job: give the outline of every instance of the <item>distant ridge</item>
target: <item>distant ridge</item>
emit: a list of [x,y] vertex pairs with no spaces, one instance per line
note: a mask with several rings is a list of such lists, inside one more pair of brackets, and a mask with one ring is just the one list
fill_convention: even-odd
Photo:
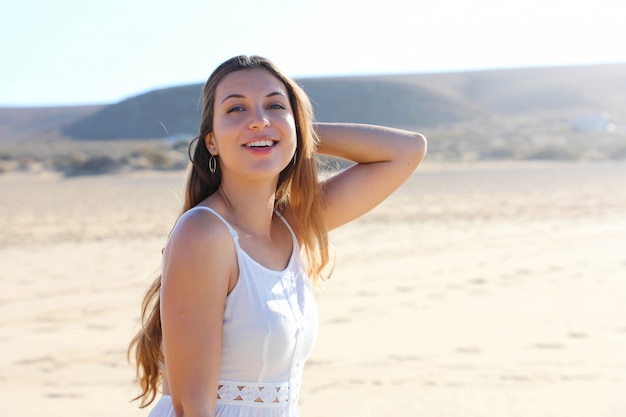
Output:
[[313,102],[316,118],[321,121],[338,122],[372,123],[407,128],[414,128],[418,126],[431,127],[447,123],[452,123],[475,117],[482,114],[483,110],[467,102],[445,94],[413,81],[414,76],[400,77],[380,76],[376,77],[354,77],[311,79],[298,80]]
[[[513,69],[449,73],[313,78],[298,80],[313,101],[317,121],[347,121],[380,124],[422,130],[444,128],[463,122],[478,121],[486,117],[515,118],[531,115],[570,115],[609,112],[613,121],[626,126],[626,63],[589,66]],[[68,108],[52,119],[37,109],[0,109],[0,138],[42,130],[49,131],[56,129],[60,135],[76,139],[130,139],[159,138],[176,135],[196,135],[200,118],[202,83],[156,90],[127,99],[116,104],[100,107]]]
[[74,122],[62,130],[63,134],[72,138],[85,139],[96,139],[151,138],[165,137],[177,134],[195,133],[198,129],[198,125],[202,108],[202,84],[196,84],[187,86],[164,88],[133,97],[116,104],[108,106],[96,113]]
[[15,140],[23,138],[39,138],[54,134],[58,131],[59,127],[73,123],[104,108],[106,106],[90,105],[84,106],[35,107],[28,108],[20,107],[12,107],[0,108],[0,142],[8,140]]

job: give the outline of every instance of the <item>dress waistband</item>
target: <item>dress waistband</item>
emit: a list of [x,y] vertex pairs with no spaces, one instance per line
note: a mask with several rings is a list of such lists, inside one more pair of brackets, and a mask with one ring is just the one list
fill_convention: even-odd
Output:
[[264,382],[258,383],[235,381],[229,381],[219,380],[217,404],[245,405],[250,406],[273,407],[279,407],[287,405],[289,401],[289,392],[290,388],[288,382],[278,383]]

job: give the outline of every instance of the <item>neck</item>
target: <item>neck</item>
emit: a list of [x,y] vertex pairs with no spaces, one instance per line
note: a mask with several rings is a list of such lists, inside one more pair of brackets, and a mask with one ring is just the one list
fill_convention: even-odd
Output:
[[225,208],[228,213],[229,221],[246,232],[258,236],[270,236],[271,227],[274,211],[274,207],[276,184],[243,183],[239,182],[235,183],[223,180],[217,192],[223,202]]

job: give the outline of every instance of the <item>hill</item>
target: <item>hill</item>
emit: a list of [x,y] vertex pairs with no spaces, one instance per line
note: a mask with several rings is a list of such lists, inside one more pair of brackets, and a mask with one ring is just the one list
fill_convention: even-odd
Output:
[[[442,127],[487,117],[515,117],[533,115],[570,115],[606,112],[623,120],[626,116],[626,65],[605,65],[601,66],[521,69],[454,73],[397,75],[303,79],[298,80],[314,103],[317,119],[321,121],[352,121],[421,129]],[[194,134],[197,130],[200,117],[202,84],[153,91],[104,108],[64,127],[62,133],[72,138],[85,139],[153,138],[177,134]]]
[[[526,159],[626,159],[626,64],[590,66],[518,69],[448,73],[315,78],[297,80],[312,100],[317,120],[371,123],[418,130],[429,137],[429,160]],[[72,175],[127,169],[178,169],[186,164],[186,140],[196,134],[200,120],[202,83],[151,91],[111,105],[45,108],[0,108],[0,171],[44,169],[59,170]],[[173,137],[179,140],[162,141]]]
[[[626,63],[594,66],[516,69],[452,73],[315,78],[298,80],[313,101],[317,119],[321,121],[347,121],[382,124],[423,130],[494,118],[545,117],[557,115],[571,117],[608,112],[618,125],[626,125]],[[0,108],[0,140],[42,136],[54,134],[76,139],[112,139],[157,138],[180,134],[196,134],[200,117],[202,83],[151,91],[111,105],[44,108]]]
[[64,135],[77,139],[103,139],[154,138],[165,137],[177,134],[194,134],[198,129],[202,104],[202,84],[188,85],[157,90],[133,97],[116,104],[108,106],[93,114],[72,123],[62,129]]
[[71,124],[102,109],[107,106],[70,106],[64,107],[0,108],[0,142],[19,140],[38,139],[45,139],[58,134],[58,130],[64,126]]

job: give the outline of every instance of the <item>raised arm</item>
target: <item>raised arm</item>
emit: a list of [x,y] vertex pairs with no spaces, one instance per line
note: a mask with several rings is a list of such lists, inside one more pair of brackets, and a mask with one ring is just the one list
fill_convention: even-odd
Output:
[[370,125],[317,123],[315,128],[320,140],[318,153],[337,157],[357,163],[356,164],[326,180],[323,185],[326,204],[326,219],[329,230],[336,228],[366,213],[379,204],[401,185],[413,172],[423,159],[427,149],[425,137],[418,133],[397,129]]

